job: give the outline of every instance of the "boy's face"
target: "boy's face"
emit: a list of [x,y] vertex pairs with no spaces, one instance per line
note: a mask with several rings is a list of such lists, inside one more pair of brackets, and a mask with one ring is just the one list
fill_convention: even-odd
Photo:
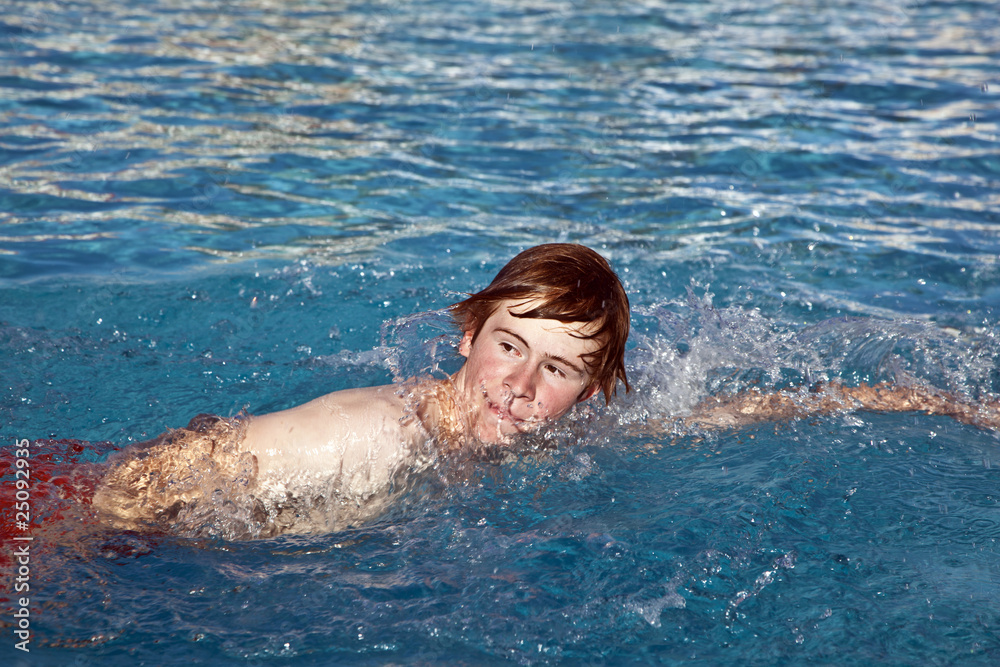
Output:
[[468,360],[453,378],[475,437],[486,443],[502,443],[511,435],[534,430],[562,416],[574,405],[593,396],[600,388],[591,385],[592,377],[582,358],[599,347],[599,341],[576,337],[587,329],[587,324],[565,323],[554,320],[515,317],[512,313],[526,312],[534,306],[531,301],[506,301],[478,328],[478,335],[473,331],[466,331],[458,350]]

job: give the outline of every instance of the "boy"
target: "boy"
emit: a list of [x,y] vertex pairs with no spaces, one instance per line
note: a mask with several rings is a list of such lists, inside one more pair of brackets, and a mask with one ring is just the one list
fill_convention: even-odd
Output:
[[[439,456],[485,443],[503,446],[518,434],[538,430],[602,391],[609,402],[619,381],[629,390],[623,356],[629,329],[629,305],[625,290],[605,259],[588,247],[570,244],[547,244],[523,251],[508,263],[487,288],[450,308],[463,334],[457,350],[467,361],[451,378],[338,391],[278,413],[228,420],[201,414],[187,426],[122,452],[96,491],[93,503],[109,522],[124,528],[165,527],[191,534],[212,534],[227,537],[262,537],[283,533],[339,530],[371,519],[386,509],[392,492]],[[833,382],[821,391],[746,392],[730,397],[708,399],[679,421],[702,428],[722,428],[846,409],[920,410],[995,429],[998,424],[996,405],[984,412],[928,387],[886,385],[846,387]],[[657,431],[663,424],[651,423],[646,428]]]
[[629,330],[629,303],[623,287],[606,260],[588,247],[571,244],[549,244],[525,250],[509,262],[486,289],[451,307],[463,335],[457,350],[467,359],[458,373],[443,381],[427,380],[334,392],[285,411],[233,421],[199,415],[189,425],[122,453],[95,493],[93,504],[112,523],[122,528],[179,527],[189,533],[215,533],[231,537],[342,529],[379,515],[388,504],[390,491],[413,472],[427,467],[439,454],[483,443],[503,445],[517,434],[531,432],[560,418],[575,405],[603,392],[609,401],[619,380],[629,389],[624,366],[624,350]]

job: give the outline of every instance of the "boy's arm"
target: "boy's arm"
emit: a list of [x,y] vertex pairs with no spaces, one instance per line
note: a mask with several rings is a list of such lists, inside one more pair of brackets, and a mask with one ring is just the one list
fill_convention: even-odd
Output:
[[283,411],[251,417],[241,446],[256,457],[261,477],[291,478],[296,476],[365,469],[368,477],[388,479],[400,457],[406,455],[414,447],[420,435],[412,419],[407,421],[408,408],[395,385],[339,390]]
[[685,425],[703,428],[726,428],[743,426],[765,421],[774,421],[856,410],[865,410],[881,412],[900,412],[911,411],[952,417],[960,422],[986,429],[1000,429],[1000,404],[994,401],[981,405],[973,405],[950,393],[922,384],[901,385],[884,382],[873,385],[863,384],[852,388],[835,382],[814,390],[803,388],[784,390],[768,393],[752,390],[728,397],[710,397],[696,406],[691,414],[682,420]]

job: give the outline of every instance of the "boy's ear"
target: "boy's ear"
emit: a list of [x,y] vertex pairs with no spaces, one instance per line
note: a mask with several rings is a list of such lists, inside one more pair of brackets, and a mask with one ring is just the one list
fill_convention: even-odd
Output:
[[589,400],[599,392],[601,388],[599,384],[594,384],[586,389],[580,396],[577,402],[583,402]]
[[459,354],[466,358],[470,355],[472,340],[474,336],[474,331],[470,330],[466,330],[463,334],[463,336],[458,346],[458,350]]

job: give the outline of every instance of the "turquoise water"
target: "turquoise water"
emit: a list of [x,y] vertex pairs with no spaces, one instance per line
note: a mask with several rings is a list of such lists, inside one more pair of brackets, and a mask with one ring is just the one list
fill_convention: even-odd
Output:
[[[240,543],[70,530],[53,517],[34,545],[32,653],[17,652],[6,611],[0,650],[26,665],[680,664],[996,664],[1000,657],[1000,453],[996,434],[923,414],[844,414],[713,434],[645,431],[641,426],[684,412],[707,394],[839,378],[849,382],[921,378],[975,402],[1000,393],[1000,224],[996,5],[989,2],[662,2],[382,2],[158,0],[149,3],[4,2],[0,32],[0,421],[5,449],[18,437],[33,440],[35,461],[65,458],[82,465],[204,413],[271,412],[344,387],[385,382],[432,368],[457,367],[438,317],[402,318],[444,307],[481,286],[520,248],[553,240],[587,243],[613,261],[636,310],[628,361],[637,391],[606,409],[596,404],[550,435],[555,450],[505,463],[474,462],[420,478],[382,521],[344,533]],[[91,443],[71,452],[66,437]]]

